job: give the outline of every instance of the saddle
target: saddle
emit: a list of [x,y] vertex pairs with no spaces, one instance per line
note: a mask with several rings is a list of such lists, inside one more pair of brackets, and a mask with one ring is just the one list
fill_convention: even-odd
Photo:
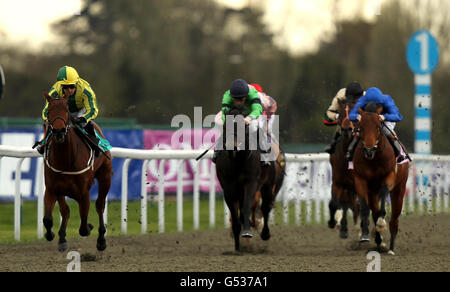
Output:
[[[105,140],[105,141],[102,141],[102,140],[96,132],[94,126],[90,123],[84,128],[80,125],[74,122],[73,127],[75,131],[75,132],[82,140],[88,147],[92,148],[95,152],[95,156],[98,157],[101,151],[108,159],[111,159],[111,157],[105,153],[107,150],[102,149],[104,148],[108,149],[110,147],[109,143]],[[103,142],[103,144],[107,143],[109,145],[103,145],[107,147],[102,147],[102,142]],[[88,130],[85,129],[88,128]]]

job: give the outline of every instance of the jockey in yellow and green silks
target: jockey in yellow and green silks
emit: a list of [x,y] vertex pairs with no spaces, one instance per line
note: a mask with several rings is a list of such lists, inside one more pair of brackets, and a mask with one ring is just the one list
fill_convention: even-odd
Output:
[[[75,68],[68,66],[63,66],[58,70],[56,83],[50,88],[49,95],[54,98],[59,98],[68,97],[69,113],[73,122],[83,127],[90,136],[96,141],[96,137],[93,125],[89,122],[96,118],[98,114],[98,108],[95,94],[90,85],[87,81],[79,77],[79,75]],[[48,119],[48,103],[47,101],[42,112],[42,118],[46,123]],[[41,145],[36,149],[42,154],[44,150]]]
[[[78,120],[81,122],[87,123],[97,117],[98,111],[96,96],[89,83],[80,77],[74,67],[65,66],[60,68],[57,75],[57,82],[50,88],[49,95],[54,98],[68,96],[69,111],[73,117],[84,118]],[[45,107],[42,113],[42,118],[47,121],[48,115],[48,103],[47,101]]]

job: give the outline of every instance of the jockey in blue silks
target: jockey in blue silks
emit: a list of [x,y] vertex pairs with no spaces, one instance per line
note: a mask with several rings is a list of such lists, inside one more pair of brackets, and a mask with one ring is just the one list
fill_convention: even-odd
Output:
[[[400,143],[394,130],[396,122],[400,122],[403,118],[393,100],[391,96],[383,94],[380,89],[373,87],[366,90],[366,94],[360,98],[349,114],[349,119],[354,122],[360,121],[361,117],[358,111],[358,108],[364,109],[369,102],[375,102],[378,106],[382,106],[383,110],[380,117],[383,122],[382,132],[384,133],[393,147],[397,158],[397,163],[407,162],[404,160],[410,158]],[[349,146],[347,156],[348,161],[352,161],[354,149],[359,140],[358,134],[356,134]]]

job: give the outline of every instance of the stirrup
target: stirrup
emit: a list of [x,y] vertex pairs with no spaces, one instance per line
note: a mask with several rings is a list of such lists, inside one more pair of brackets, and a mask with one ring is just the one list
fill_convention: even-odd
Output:
[[44,154],[45,150],[45,146],[41,145],[38,145],[36,148],[36,149],[38,152],[39,153],[42,155]]

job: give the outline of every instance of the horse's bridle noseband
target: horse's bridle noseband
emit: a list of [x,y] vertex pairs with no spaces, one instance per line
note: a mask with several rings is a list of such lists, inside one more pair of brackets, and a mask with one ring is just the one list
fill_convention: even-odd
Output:
[[64,131],[64,136],[66,135],[69,127],[70,127],[69,120],[66,121],[63,117],[59,116],[58,116],[49,123],[49,127],[51,132],[54,134],[55,134],[53,124],[56,120],[61,119],[64,123],[65,126]]

